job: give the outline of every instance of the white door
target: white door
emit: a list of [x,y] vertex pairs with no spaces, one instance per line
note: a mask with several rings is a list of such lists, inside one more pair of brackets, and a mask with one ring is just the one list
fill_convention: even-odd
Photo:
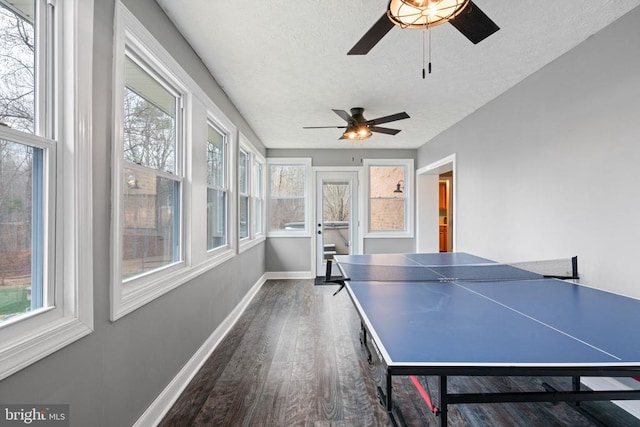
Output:
[[[326,272],[326,260],[338,254],[351,254],[358,253],[357,246],[358,242],[357,235],[358,218],[357,203],[358,171],[316,171],[316,256],[317,276],[324,276]],[[339,275],[334,270],[332,275]]]

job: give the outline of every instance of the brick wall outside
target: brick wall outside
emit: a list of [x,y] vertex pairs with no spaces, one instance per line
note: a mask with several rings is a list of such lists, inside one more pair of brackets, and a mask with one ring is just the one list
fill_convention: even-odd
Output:
[[397,183],[401,181],[401,187],[404,188],[404,181],[405,171],[403,166],[372,166],[370,169],[370,198],[369,202],[370,230],[374,231],[393,230],[405,230],[405,197],[406,193],[394,193],[397,187]]

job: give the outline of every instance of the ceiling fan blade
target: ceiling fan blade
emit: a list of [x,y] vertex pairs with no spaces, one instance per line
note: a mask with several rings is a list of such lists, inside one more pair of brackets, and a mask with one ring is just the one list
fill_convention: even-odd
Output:
[[376,125],[390,122],[409,118],[411,117],[405,112],[401,112],[403,113],[399,113],[374,119],[370,120],[366,122],[371,125]]
[[386,12],[364,35],[352,48],[346,55],[366,55],[395,25],[388,17]]
[[325,128],[340,129],[344,129],[348,126],[315,126],[311,127],[303,127],[303,129],[320,129]]
[[351,115],[346,112],[347,111],[334,109],[332,111],[342,118],[344,120],[348,123],[351,119]]
[[368,129],[372,132],[382,133],[384,134],[395,135],[401,131],[402,130],[388,128],[382,127],[373,126]]
[[483,40],[500,29],[482,10],[480,10],[471,0],[466,8],[457,16],[453,19],[449,21],[452,25],[473,43],[476,44]]

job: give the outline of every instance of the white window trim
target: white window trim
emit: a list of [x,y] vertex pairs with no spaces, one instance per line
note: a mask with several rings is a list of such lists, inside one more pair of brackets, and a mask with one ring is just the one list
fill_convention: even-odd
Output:
[[[92,91],[93,29],[93,0],[70,0],[63,2],[57,2],[56,27],[60,32],[60,42],[57,47],[60,53],[58,67],[66,72],[56,73],[60,80],[56,82],[56,93],[60,95],[56,105],[58,111],[57,168],[47,176],[57,175],[56,195],[55,248],[56,255],[54,284],[56,297],[55,306],[39,310],[32,315],[9,322],[0,328],[0,380],[20,370],[89,334],[93,329],[93,285],[92,162]],[[11,135],[11,129],[0,129],[0,135]]]
[[113,155],[112,194],[112,251],[111,320],[116,320],[181,284],[181,279],[187,265],[186,258],[186,247],[189,241],[185,234],[187,219],[184,214],[186,202],[185,188],[184,153],[191,148],[186,139],[185,124],[188,118],[181,110],[177,113],[182,116],[177,119],[179,141],[176,147],[176,171],[181,184],[180,217],[181,225],[180,236],[181,260],[159,269],[129,280],[124,284],[121,278],[122,252],[122,176],[120,172],[125,164],[122,153],[123,117],[123,90],[125,82],[124,73],[125,52],[130,51],[152,68],[155,73],[166,79],[179,94],[185,111],[189,110],[191,103],[191,97],[182,78],[184,72],[176,62],[122,4],[118,3],[116,10],[116,28],[114,40],[114,110],[115,133]]
[[[244,134],[240,133],[240,148],[249,154],[247,169],[248,169],[248,208],[249,212],[248,223],[248,236],[244,238],[240,238],[238,232],[239,248],[239,254],[252,247],[257,245],[266,239],[264,232],[266,209],[264,201],[265,166],[266,166],[264,157],[256,150],[254,146]],[[254,231],[253,220],[254,211],[256,177],[254,175],[255,170],[254,165],[257,161],[263,164],[262,177],[263,186],[262,190],[263,194],[262,213],[263,232],[259,234]],[[240,192],[238,189],[238,210],[240,205]]]
[[[169,266],[162,270],[162,274],[150,274],[142,285],[124,293],[118,266],[113,264],[120,263],[119,242],[115,233],[119,233],[118,215],[113,215],[111,248],[112,258],[110,297],[111,301],[110,319],[114,321],[176,288],[235,256],[237,229],[233,219],[237,214],[235,200],[235,180],[229,180],[229,247],[219,251],[207,252],[201,231],[205,224],[206,210],[202,195],[206,194],[205,165],[197,155],[205,139],[207,116],[229,133],[229,172],[234,177],[237,145],[237,128],[211,100],[208,96],[178,63],[119,0],[116,4],[116,21],[114,39],[114,88],[124,87],[123,69],[125,38],[147,57],[154,58],[162,69],[183,85],[185,95],[183,124],[184,144],[184,175],[182,221],[184,263]],[[114,135],[122,135],[122,104],[114,98]],[[114,173],[112,179],[113,201],[118,202],[117,192],[120,187],[120,173]],[[119,154],[114,152],[113,170],[118,171]],[[119,206],[113,206],[114,212],[119,212]],[[114,90],[114,97],[121,96]]]
[[[256,153],[252,166],[254,171],[258,164],[261,165],[261,170],[260,177],[262,185],[261,188],[257,191],[258,185],[257,183],[258,177],[255,173],[253,179],[253,191],[251,195],[252,201],[254,205],[254,215],[256,211],[255,203],[256,199],[261,200],[261,224],[260,231],[253,230],[254,239],[258,242],[266,240],[266,235],[265,231],[266,223],[266,202],[265,198],[266,190],[265,188],[266,184],[266,160],[260,153]],[[254,220],[251,224],[255,224]]]
[[[366,202],[363,207],[366,228],[364,238],[414,238],[414,184],[415,180],[414,159],[363,159],[364,173],[364,191]],[[404,192],[406,196],[405,219],[406,229],[397,231],[393,230],[375,231],[370,230],[370,166],[401,166],[405,167],[406,173],[404,179]],[[390,183],[394,187],[397,183]]]
[[[236,227],[233,218],[235,218],[235,207],[233,201],[234,187],[232,178],[233,162],[236,143],[237,128],[212,102],[206,102],[207,116],[207,126],[212,125],[220,131],[225,134],[226,151],[225,154],[225,180],[227,191],[226,216],[226,222],[227,244],[220,247],[209,250],[207,250],[207,266],[211,268],[229,259],[235,255],[235,243],[234,239]],[[204,183],[204,196],[194,199],[191,205],[196,212],[196,200],[206,200],[207,185],[205,176]],[[202,220],[206,222],[206,206],[202,207],[205,218]],[[197,180],[193,178],[194,186]],[[199,221],[194,221],[194,224],[199,224]],[[196,173],[194,169],[194,178]],[[197,233],[196,229],[193,233]]]
[[[311,231],[313,228],[311,225],[313,205],[314,206],[311,196],[313,185],[314,185],[311,167],[312,167],[312,158],[267,158],[266,169],[267,167],[267,180],[265,184],[267,188],[266,193],[266,202],[269,206],[267,208],[267,214],[270,218],[271,213],[270,202],[271,204],[270,187],[270,166],[275,164],[288,165],[300,165],[305,166],[306,171],[305,176],[306,178],[305,193],[304,197],[305,201],[305,229],[300,231],[282,230],[266,230],[267,238],[276,237],[297,237],[306,238],[311,237]],[[271,219],[267,217],[267,225]]]

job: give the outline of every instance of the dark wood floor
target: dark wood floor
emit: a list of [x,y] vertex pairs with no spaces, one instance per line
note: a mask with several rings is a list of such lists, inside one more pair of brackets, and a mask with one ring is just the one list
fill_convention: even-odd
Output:
[[[376,381],[382,377],[379,367],[366,361],[365,352],[359,340],[359,320],[346,291],[332,297],[337,286],[315,286],[312,280],[267,281],[231,331],[220,344],[163,420],[161,426],[385,426],[392,425],[377,398]],[[640,421],[608,402],[586,402],[581,405],[592,416],[585,416],[564,403],[465,405],[451,406],[449,412],[449,426],[640,426]],[[452,377],[449,382],[451,391],[472,391],[543,390],[542,381],[569,388],[570,379],[538,378],[484,378]],[[407,426],[437,426],[439,421],[427,408],[409,378],[394,378],[394,396],[399,417]],[[437,392],[435,379],[419,378],[424,387]]]

